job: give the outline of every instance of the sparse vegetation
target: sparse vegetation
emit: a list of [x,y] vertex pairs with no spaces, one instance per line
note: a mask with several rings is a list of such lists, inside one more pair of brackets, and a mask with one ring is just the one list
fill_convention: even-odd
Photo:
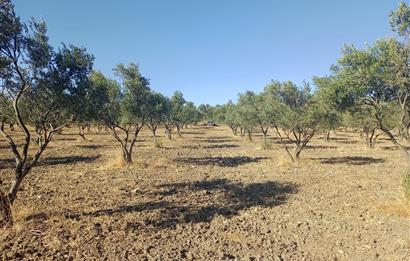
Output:
[[[181,91],[176,91],[169,97],[155,90],[148,78],[142,75],[138,64],[116,64],[112,78],[94,69],[94,57],[86,48],[63,44],[57,49],[50,44],[45,20],[25,22],[17,15],[11,0],[0,0],[0,232],[0,258],[5,259],[46,258],[55,259],[84,259],[85,244],[92,246],[92,257],[112,259],[234,259],[254,251],[262,253],[261,258],[272,255],[272,249],[286,253],[278,259],[325,259],[352,258],[339,249],[345,247],[360,259],[378,257],[381,253],[386,260],[404,259],[408,256],[405,230],[410,228],[401,221],[410,217],[410,130],[410,8],[404,1],[390,15],[390,25],[396,36],[379,40],[362,48],[346,44],[327,76],[317,76],[299,85],[291,81],[272,80],[260,92],[249,90],[241,92],[237,100],[218,105],[202,104],[198,106],[187,99]],[[142,250],[145,243],[178,251],[168,256],[152,247]],[[228,248],[231,254],[217,255],[212,248]],[[398,201],[400,207],[379,206],[388,200]],[[121,151],[121,164],[115,158],[112,151]],[[307,241],[315,241],[320,247],[310,248]],[[26,241],[35,246],[14,247]],[[194,249],[198,256],[190,258],[187,253]],[[76,240],[84,233],[88,241]],[[95,126],[96,132],[85,132]],[[393,215],[380,214],[380,209]],[[134,243],[143,245],[136,250]]]

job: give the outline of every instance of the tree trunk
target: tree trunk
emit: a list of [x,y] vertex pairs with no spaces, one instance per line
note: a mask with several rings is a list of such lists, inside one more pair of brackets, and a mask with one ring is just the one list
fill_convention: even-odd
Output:
[[153,128],[152,131],[153,139],[153,143],[155,148],[159,148],[160,147],[158,141],[157,142],[156,132],[156,128]]
[[248,141],[252,141],[252,137],[251,132],[250,130],[246,130],[247,136]]
[[13,131],[14,131],[14,124],[13,123],[9,123],[10,130]]
[[130,164],[134,161],[132,159],[132,154],[129,150],[128,151],[126,147],[123,147],[122,149],[123,155],[122,153],[123,157],[123,160],[125,164]]
[[180,130],[181,132],[181,128],[178,124],[177,126],[176,124],[177,134],[180,138],[182,136]]
[[302,152],[303,148],[302,146],[297,146],[296,150],[295,151],[295,160],[298,161],[299,161],[301,152]]
[[295,160],[293,156],[289,150],[289,149],[283,140],[282,135],[281,135],[277,126],[273,126],[276,131],[278,138],[279,136],[280,142],[284,148],[292,162],[295,162]]
[[264,149],[268,149],[270,148],[268,143],[267,136],[268,128],[264,129],[262,126],[261,129],[263,136],[263,147]]
[[379,122],[379,126],[382,131],[388,136],[392,143],[398,147],[403,153],[407,164],[406,172],[405,176],[410,177],[410,154],[406,147],[399,143],[391,132],[390,130],[389,130],[385,127],[383,125],[378,114],[376,114],[376,118],[377,118]]
[[230,126],[230,127],[232,131],[235,136],[237,135],[237,128],[239,127],[234,126]]
[[86,140],[85,135],[85,126],[80,126],[79,129],[79,136],[84,140]]
[[12,224],[13,222],[11,207],[11,203],[8,196],[4,194],[0,191],[0,229],[4,227]]
[[244,133],[244,128],[241,127],[240,130],[240,136],[243,137],[244,137],[245,131]]
[[330,130],[328,130],[325,134],[325,140],[326,142],[330,142]]
[[375,147],[376,141],[376,140],[379,135],[375,135],[376,131],[374,128],[372,131],[366,133],[366,144],[368,148],[373,149]]
[[171,130],[167,128],[166,127],[165,132],[166,134],[168,139],[171,140],[172,138]]
[[23,174],[19,174],[19,176],[17,176],[13,182],[11,188],[10,186],[9,195],[9,200],[12,205],[17,196],[17,192],[19,191],[21,184],[23,180]]

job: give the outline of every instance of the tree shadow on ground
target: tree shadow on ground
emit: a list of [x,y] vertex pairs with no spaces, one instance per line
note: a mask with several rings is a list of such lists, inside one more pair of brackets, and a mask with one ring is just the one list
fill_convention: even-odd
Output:
[[[99,157],[100,159],[100,155],[95,155],[97,156],[77,156],[55,157],[49,157],[42,159],[38,162],[36,166],[45,166],[60,165],[78,163],[90,163],[96,161]],[[0,162],[0,169],[13,169],[15,166],[15,160],[11,159],[1,159]]]
[[236,167],[244,164],[258,162],[262,160],[267,159],[267,157],[255,157],[241,156],[237,156],[235,157],[191,157],[177,158],[176,161],[180,163],[188,164],[193,165],[210,165],[222,167]]
[[272,143],[279,144],[293,144],[295,143],[285,138],[281,141],[280,140],[280,139],[276,137],[272,137],[271,140],[272,138]]
[[90,144],[88,145],[76,145],[76,147],[77,147],[85,149],[99,149],[105,147],[107,147],[107,145],[100,145],[94,144]]
[[0,145],[0,149],[10,149],[10,145]]
[[200,148],[211,149],[228,148],[236,148],[241,146],[234,144],[212,144],[210,145],[185,145],[181,147],[187,149],[202,149]]
[[[351,140],[345,137],[331,137],[333,136],[329,137],[329,141],[348,141]],[[317,139],[325,140],[325,139],[324,137],[320,137]]]
[[205,132],[197,131],[181,131],[181,134],[184,135],[205,135]]
[[201,142],[214,143],[223,143],[230,142],[234,142],[237,140],[231,139],[207,139],[205,140],[200,140]]
[[151,197],[160,195],[165,200],[154,202],[146,202],[130,205],[126,205],[90,212],[86,212],[79,214],[66,214],[67,218],[80,220],[82,216],[89,216],[93,217],[106,216],[138,212],[149,218],[141,222],[136,222],[127,224],[131,229],[136,228],[140,228],[148,225],[159,228],[172,228],[179,224],[209,222],[217,216],[232,217],[239,214],[240,210],[245,210],[255,206],[268,208],[280,205],[286,203],[290,195],[297,193],[297,186],[293,183],[284,183],[271,181],[259,183],[244,184],[223,179],[165,184],[155,187],[156,191],[150,193]]
[[79,138],[69,138],[62,136],[64,137],[57,137],[53,139],[56,141],[80,141],[81,138],[79,137],[81,136],[78,136]]
[[319,161],[323,164],[339,164],[358,165],[366,165],[385,162],[385,160],[384,159],[368,157],[352,156],[347,156],[345,157],[339,157],[319,158],[310,158],[317,161]]
[[89,163],[94,162],[98,159],[100,158],[100,154],[95,156],[74,156],[54,157],[48,157],[40,161],[39,161],[38,165],[40,166],[59,165],[69,164],[78,163]]
[[306,145],[305,149],[336,149],[337,147],[338,146],[324,145]]
[[0,159],[0,169],[7,169],[14,168],[15,160],[11,159]]
[[[400,149],[396,146],[384,146],[379,148],[382,148],[380,149],[387,150],[398,150]],[[408,151],[410,148],[410,146],[404,146]]]
[[335,143],[344,144],[354,144],[363,143],[363,141],[354,140],[350,140],[349,139],[345,140],[336,140],[332,141]]

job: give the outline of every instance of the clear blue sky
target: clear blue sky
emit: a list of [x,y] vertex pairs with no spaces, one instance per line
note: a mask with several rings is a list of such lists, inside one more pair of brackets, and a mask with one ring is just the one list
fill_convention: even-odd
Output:
[[55,46],[62,42],[85,46],[96,57],[95,68],[110,76],[116,64],[134,62],[139,64],[142,74],[151,79],[152,88],[170,96],[174,90],[181,90],[187,99],[199,104],[204,103],[217,104],[236,99],[238,93],[247,90],[260,91],[271,79],[284,80],[293,80],[298,84],[315,76],[327,74],[329,67],[339,55],[341,46],[345,43],[352,43],[361,46],[391,34],[388,21],[388,13],[397,7],[399,0],[261,0],[120,0],[116,1],[94,0],[15,0],[16,11],[25,20],[31,17],[44,19],[48,25],[50,39]]

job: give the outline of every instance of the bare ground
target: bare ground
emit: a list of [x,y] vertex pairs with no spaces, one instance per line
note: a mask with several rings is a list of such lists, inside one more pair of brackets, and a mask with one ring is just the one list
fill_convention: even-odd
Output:
[[[136,162],[130,168],[119,165],[117,146],[109,133],[87,135],[91,141],[81,141],[72,128],[59,135],[46,152],[41,163],[25,181],[14,208],[16,221],[12,228],[0,231],[0,257],[4,260],[35,259],[68,260],[104,259],[109,260],[317,260],[410,260],[410,231],[409,206],[403,199],[403,193],[400,184],[404,168],[401,154],[385,139],[374,149],[367,149],[356,133],[339,132],[328,143],[316,137],[302,154],[303,160],[297,165],[289,163],[282,148],[274,137],[272,150],[262,150],[259,136],[251,143],[234,136],[224,127],[198,127],[185,129],[182,137],[169,141],[161,137],[162,149],[154,149],[148,133],[144,132],[135,154]],[[4,141],[0,141],[0,181],[5,188],[12,174],[12,159]]]

